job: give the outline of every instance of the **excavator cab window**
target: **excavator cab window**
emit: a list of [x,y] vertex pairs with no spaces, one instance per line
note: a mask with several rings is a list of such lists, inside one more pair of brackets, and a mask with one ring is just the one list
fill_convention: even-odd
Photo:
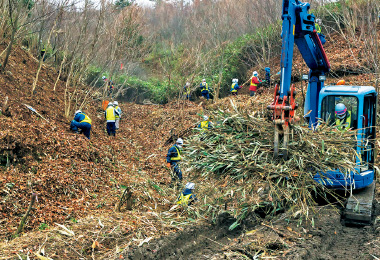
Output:
[[376,136],[376,121],[375,123],[376,117],[376,96],[373,94],[369,94],[364,97],[363,112],[361,116],[363,132],[364,134],[363,138],[363,142],[361,146],[361,151],[362,159],[364,163],[362,170],[368,170],[370,164],[374,164],[374,153],[375,147],[374,140]]
[[[321,119],[329,125],[332,126],[337,125],[337,123],[348,123],[350,129],[357,129],[358,125],[358,101],[357,97],[353,96],[331,95],[332,96],[327,96],[322,100],[321,113]],[[345,105],[347,109],[347,116],[342,120],[337,117],[335,110],[336,105],[341,103]]]

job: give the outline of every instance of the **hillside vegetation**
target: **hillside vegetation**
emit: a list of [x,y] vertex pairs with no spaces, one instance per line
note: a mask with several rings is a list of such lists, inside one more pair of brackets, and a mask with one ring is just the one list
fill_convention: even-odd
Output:
[[[344,195],[330,193],[311,179],[315,171],[330,169],[353,170],[355,154],[349,134],[337,133],[325,126],[315,135],[300,121],[294,129],[290,161],[272,159],[273,128],[266,110],[273,97],[273,86],[260,88],[258,97],[248,98],[248,86],[244,85],[237,98],[226,97],[232,78],[239,78],[243,84],[256,69],[263,76],[263,68],[271,66],[274,83],[280,66],[281,26],[279,19],[281,10],[280,1],[232,0],[204,1],[188,4],[178,1],[174,4],[158,1],[155,9],[144,9],[122,0],[114,4],[102,2],[98,7],[87,1],[82,9],[63,2],[55,4],[44,2],[2,1],[0,45],[1,62],[0,87],[0,258],[41,259],[41,255],[56,259],[256,259],[260,257],[274,257],[288,259],[339,259],[380,257],[379,218],[371,227],[360,229],[340,226],[339,211]],[[342,78],[351,85],[375,85],[378,78],[379,5],[377,1],[338,1],[331,4],[316,6],[314,12],[324,20],[323,30],[327,37],[326,50],[333,68],[327,79],[328,85]],[[185,139],[183,171],[186,181],[194,181],[199,202],[189,208],[176,205],[179,188],[170,186],[170,172],[166,165],[165,157],[168,149],[179,136]],[[106,135],[102,100],[118,99],[124,115],[115,139]],[[68,130],[70,121],[76,109],[84,110],[93,121],[90,140]],[[299,94],[296,101],[302,105],[305,85],[299,78],[308,71],[300,54],[295,54],[293,76]],[[206,78],[215,91],[214,100],[209,102],[198,98],[197,88],[201,78]],[[204,114],[214,116],[215,130],[201,133],[196,127]],[[15,235],[20,221],[28,208],[33,193],[37,197],[22,233]],[[195,102],[180,99],[185,81],[191,82]],[[110,97],[103,75],[115,82],[115,88]],[[318,204],[317,193],[336,204]],[[376,192],[376,212],[378,216],[380,191],[379,185]],[[123,193],[130,197],[124,204],[120,204]],[[47,50],[44,58],[39,55],[43,46]]]

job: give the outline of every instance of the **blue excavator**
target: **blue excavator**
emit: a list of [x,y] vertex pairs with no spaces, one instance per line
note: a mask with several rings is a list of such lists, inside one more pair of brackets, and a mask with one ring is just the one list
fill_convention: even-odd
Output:
[[314,180],[332,189],[352,191],[342,212],[341,219],[346,224],[370,225],[373,212],[373,202],[376,182],[374,164],[376,155],[374,144],[367,141],[375,138],[376,130],[377,93],[374,87],[370,86],[333,85],[324,87],[326,76],[330,69],[330,65],[322,44],[321,39],[315,28],[315,16],[309,12],[310,4],[295,0],[283,0],[282,15],[282,44],[280,80],[280,85],[276,85],[273,103],[267,107],[274,112],[272,118],[275,126],[274,149],[275,156],[282,156],[285,160],[288,155],[287,147],[288,147],[291,125],[294,121],[295,111],[298,106],[295,99],[295,87],[291,83],[294,44],[297,46],[305,62],[309,68],[309,74],[301,77],[309,82],[305,100],[304,115],[311,129],[317,128],[320,118],[331,125],[337,122],[335,107],[339,104],[343,104],[350,113],[350,128],[357,130],[357,159],[355,171],[348,174],[342,173],[337,170],[315,174]]

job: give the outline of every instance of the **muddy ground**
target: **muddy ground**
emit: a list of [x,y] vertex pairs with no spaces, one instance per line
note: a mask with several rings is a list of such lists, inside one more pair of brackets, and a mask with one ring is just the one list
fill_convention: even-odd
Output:
[[380,220],[376,217],[380,216],[379,196],[377,196],[374,211],[373,225],[361,227],[357,226],[345,226],[341,224],[340,209],[332,206],[321,206],[316,208],[314,227],[310,224],[301,224],[295,220],[290,221],[286,212],[281,214],[271,223],[266,223],[264,219],[251,216],[237,229],[230,231],[229,226],[236,220],[227,213],[220,215],[216,223],[211,225],[204,225],[188,228],[183,231],[151,241],[141,247],[136,247],[121,255],[126,259],[256,259],[268,257],[278,259],[379,259],[380,253]]

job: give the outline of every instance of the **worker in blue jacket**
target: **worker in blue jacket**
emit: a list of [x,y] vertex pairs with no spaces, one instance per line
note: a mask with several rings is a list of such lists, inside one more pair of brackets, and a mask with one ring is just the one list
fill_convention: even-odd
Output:
[[183,144],[183,140],[180,138],[178,138],[175,145],[174,145],[168,150],[167,157],[167,166],[172,172],[172,182],[176,181],[178,179],[181,183],[182,179],[182,173],[179,166],[179,162],[181,161],[181,152]]
[[188,182],[185,187],[185,188],[181,193],[177,200],[177,204],[182,205],[182,206],[186,205],[190,206],[193,202],[197,201],[196,195],[194,194],[193,193],[195,188],[195,184],[191,182]]
[[232,95],[236,95],[238,94],[238,90],[242,88],[238,85],[238,79],[232,79],[232,84],[230,90],[230,91]]
[[201,92],[202,96],[208,100],[209,100],[210,96],[209,93],[210,91],[208,83],[207,84],[206,79],[203,79],[199,87],[201,90]]
[[84,113],[80,110],[77,110],[74,115],[74,119],[71,121],[70,128],[73,131],[78,133],[79,129],[80,129],[85,136],[89,139],[90,139],[91,124],[92,122],[90,118]]

